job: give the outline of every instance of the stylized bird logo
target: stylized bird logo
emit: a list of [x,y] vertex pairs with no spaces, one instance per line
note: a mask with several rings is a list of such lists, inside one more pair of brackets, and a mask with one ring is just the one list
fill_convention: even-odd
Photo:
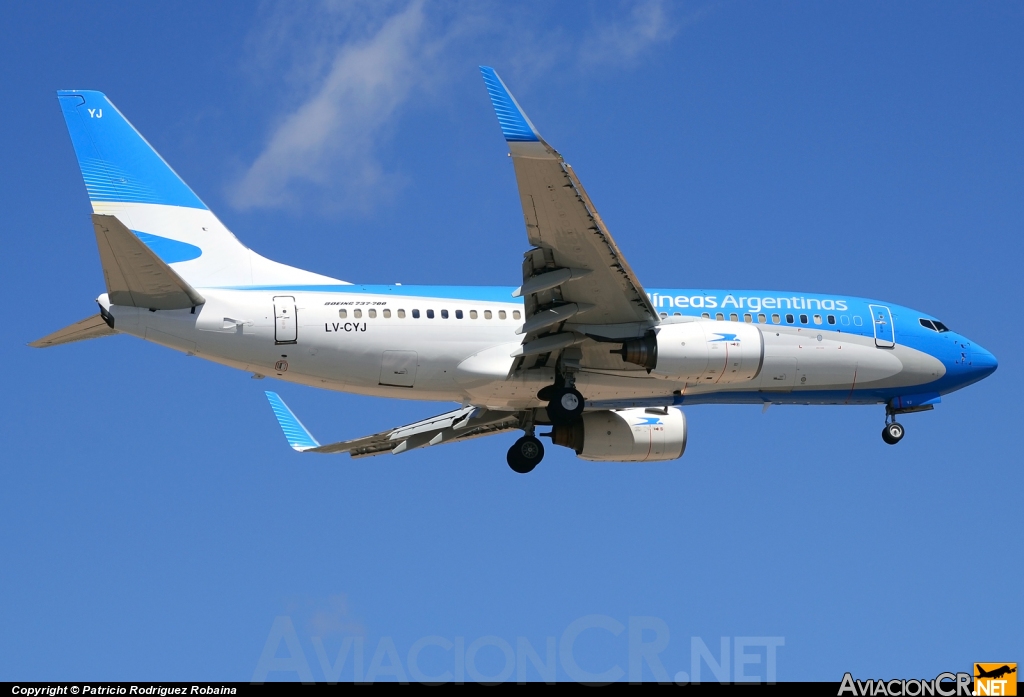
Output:
[[711,342],[730,342],[737,341],[737,334],[723,333],[715,333],[715,335],[721,337],[717,339],[711,340]]

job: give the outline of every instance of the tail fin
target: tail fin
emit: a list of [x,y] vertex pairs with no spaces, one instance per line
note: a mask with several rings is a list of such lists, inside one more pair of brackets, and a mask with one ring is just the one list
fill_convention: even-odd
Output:
[[107,98],[102,92],[83,90],[58,91],[58,97],[95,214],[115,216],[190,285],[198,287],[236,286],[290,283],[341,283],[335,279],[304,271],[268,260],[242,245]]

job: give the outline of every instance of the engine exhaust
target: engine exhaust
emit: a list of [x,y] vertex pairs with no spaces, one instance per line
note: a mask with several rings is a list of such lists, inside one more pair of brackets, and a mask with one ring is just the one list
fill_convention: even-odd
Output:
[[578,418],[569,424],[554,425],[550,434],[553,444],[573,449],[578,456],[583,452],[584,444],[584,426],[582,418]]
[[657,364],[658,348],[656,335],[650,331],[643,338],[630,340],[623,343],[621,348],[617,350],[612,350],[608,353],[620,355],[623,361],[641,366],[649,372],[655,368]]

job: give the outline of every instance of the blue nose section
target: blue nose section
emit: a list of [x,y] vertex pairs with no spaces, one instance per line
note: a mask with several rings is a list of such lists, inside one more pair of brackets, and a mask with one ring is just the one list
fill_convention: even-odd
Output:
[[985,349],[976,344],[972,347],[971,364],[970,368],[974,380],[980,380],[992,374],[998,368],[998,362],[994,355]]

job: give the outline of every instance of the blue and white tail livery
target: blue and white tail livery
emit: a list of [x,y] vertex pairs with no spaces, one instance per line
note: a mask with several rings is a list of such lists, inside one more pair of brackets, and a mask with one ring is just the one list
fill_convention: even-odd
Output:
[[281,283],[341,283],[334,279],[273,262],[249,250],[232,234],[106,97],[103,93],[85,90],[58,91],[58,98],[72,141],[94,213],[115,216],[192,286],[272,284]]
[[480,69],[516,173],[528,239],[520,287],[354,285],[268,260],[242,245],[101,92],[70,90],[57,93],[90,197],[106,292],[99,296],[100,313],[31,344],[40,347],[124,333],[255,374],[310,386],[390,398],[459,403],[459,409],[367,436],[321,446],[274,391],[265,393],[290,446],[298,451],[369,456],[410,450],[511,431],[524,433],[508,451],[507,462],[515,472],[530,472],[545,455],[540,435],[588,460],[632,462],[674,459],[684,453],[688,427],[681,407],[709,403],[884,405],[883,440],[893,445],[905,435],[898,415],[933,409],[944,396],[992,374],[997,365],[994,356],[931,315],[888,302],[839,295],[766,290],[645,289],[625,259],[571,166],[545,141],[493,68]]

